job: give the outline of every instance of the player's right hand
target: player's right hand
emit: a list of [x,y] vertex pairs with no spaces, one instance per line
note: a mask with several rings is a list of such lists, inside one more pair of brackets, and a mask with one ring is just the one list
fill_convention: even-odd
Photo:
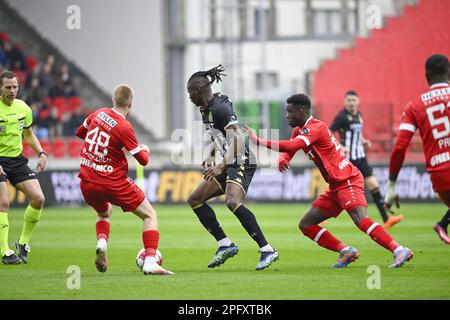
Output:
[[144,144],[141,144],[141,146],[142,150],[147,151],[145,152],[150,153],[150,150],[148,146]]
[[205,160],[204,160],[201,165],[204,169],[209,168],[207,167],[215,166],[215,159],[213,158],[209,158]]
[[284,159],[280,159],[278,162],[278,168],[279,172],[283,173],[287,172],[290,167],[289,161],[288,161]]
[[392,207],[395,202],[396,207],[400,209],[400,200],[398,195],[395,189],[395,182],[389,180],[387,186],[387,190],[385,198],[385,208],[388,212],[393,213],[393,209]]

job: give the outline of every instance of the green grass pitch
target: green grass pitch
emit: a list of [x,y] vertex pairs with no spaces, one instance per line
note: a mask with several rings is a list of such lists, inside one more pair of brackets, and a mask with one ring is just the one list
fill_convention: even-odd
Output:
[[[257,247],[234,216],[222,205],[213,205],[226,233],[239,247],[240,253],[218,268],[208,270],[207,265],[216,250],[216,242],[202,227],[192,210],[186,205],[177,206],[157,205],[161,235],[160,246],[164,259],[164,266],[175,272],[175,277],[144,276],[135,265],[135,255],[142,246],[140,220],[132,214],[125,214],[118,208],[114,208],[109,246],[109,270],[104,274],[97,272],[94,266],[95,244],[95,215],[91,209],[45,209],[42,218],[33,235],[31,244],[32,250],[29,263],[15,266],[0,265],[0,299],[200,299],[283,299],[450,299],[450,246],[440,241],[432,229],[433,224],[445,213],[445,206],[438,204],[404,204],[401,211],[405,214],[405,220],[389,231],[397,241],[413,249],[416,257],[402,268],[393,270],[386,267],[392,262],[391,253],[372,242],[369,237],[355,227],[345,212],[339,218],[330,220],[326,228],[343,241],[359,249],[362,257],[348,268],[337,270],[329,268],[336,260],[338,254],[323,249],[301,234],[297,227],[300,217],[309,206],[290,204],[248,204],[249,208],[253,210],[268,240],[280,252],[280,259],[267,270],[255,271],[259,256]],[[18,237],[21,230],[23,210],[13,209],[10,214],[10,245]],[[372,273],[368,273],[368,267],[374,265],[380,268],[380,289],[368,289],[367,282]],[[67,273],[69,266],[78,266],[80,270],[80,289],[69,289],[67,284],[73,274]],[[374,207],[370,205],[369,210],[371,217],[380,223],[380,218]]]

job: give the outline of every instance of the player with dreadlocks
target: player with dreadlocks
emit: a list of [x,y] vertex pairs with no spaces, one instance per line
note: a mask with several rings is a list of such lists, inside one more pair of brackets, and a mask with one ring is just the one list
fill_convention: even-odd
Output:
[[191,101],[199,108],[202,115],[202,120],[206,127],[206,131],[210,134],[212,142],[207,148],[205,159],[202,164],[204,178],[193,192],[189,195],[188,202],[202,224],[213,236],[218,242],[218,248],[214,257],[207,266],[213,268],[221,265],[227,260],[238,253],[238,248],[226,235],[219,223],[213,210],[206,202],[210,199],[225,194],[226,204],[228,208],[239,220],[246,231],[257,243],[260,248],[261,256],[255,270],[261,270],[270,266],[272,262],[278,259],[278,253],[266,240],[258,224],[254,215],[248,208],[244,206],[243,201],[257,167],[255,158],[243,136],[238,125],[238,121],[231,102],[228,97],[218,93],[212,94],[211,85],[215,82],[221,82],[224,70],[224,66],[220,65],[207,71],[195,72],[188,81],[187,86]]

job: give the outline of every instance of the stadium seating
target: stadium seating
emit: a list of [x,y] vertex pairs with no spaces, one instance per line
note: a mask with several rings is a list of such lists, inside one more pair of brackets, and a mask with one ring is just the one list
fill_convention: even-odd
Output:
[[[450,28],[450,21],[447,16],[450,11],[450,1],[433,0],[419,1],[418,6],[406,6],[401,16],[388,18],[384,29],[374,30],[368,39],[356,38],[352,48],[340,50],[335,60],[327,60],[322,63],[321,68],[313,75],[314,99],[314,104],[318,114],[325,123],[330,124],[336,114],[343,106],[343,94],[350,89],[356,90],[361,98],[361,110],[366,119],[365,124],[365,135],[371,140],[376,141],[375,145],[389,145],[394,137],[395,131],[391,129],[398,126],[403,109],[408,101],[427,88],[427,84],[424,75],[424,62],[429,55],[436,53],[450,55],[450,48],[447,42],[442,40],[445,32]],[[380,153],[378,159],[386,159],[386,154]],[[408,155],[409,159],[421,158],[421,155],[414,156]],[[414,150],[421,154],[421,149],[416,146]],[[384,131],[380,131],[380,127],[385,127]],[[385,153],[391,151],[386,149]],[[371,108],[376,108],[374,112]]]
[[[63,115],[68,112],[73,113],[83,107],[83,102],[81,98],[77,96],[72,96],[68,98],[64,96],[57,96],[55,97],[45,96],[42,101],[33,101],[34,103],[50,108],[48,109],[40,109],[36,110],[36,117],[33,125],[38,126],[41,120],[45,120],[44,115],[49,117],[51,109],[55,108],[57,111],[57,120],[61,121]],[[48,155],[56,159],[62,159],[68,157],[79,158],[80,141],[74,140],[70,137],[59,137],[50,136],[49,140],[40,140],[42,146]],[[0,42],[11,42],[13,46],[20,50],[26,58],[26,70],[13,70],[17,75],[19,79],[19,86],[24,87],[26,82],[30,80],[27,77],[36,75],[32,72],[38,65],[44,66],[45,62],[38,60],[35,56],[30,56],[21,48],[20,44],[15,43],[6,32],[0,32]],[[37,158],[35,152],[24,142],[23,155],[28,158]],[[56,74],[54,71],[52,81],[56,84]],[[53,130],[51,134],[61,132],[61,130]],[[51,88],[47,88],[46,92]],[[42,68],[39,70],[42,72]],[[30,105],[32,104],[28,101]]]
[[66,149],[67,147],[65,139],[60,138],[56,138],[51,141],[51,145],[52,155],[54,158],[62,158],[66,156]]
[[75,139],[71,139],[67,140],[68,144],[68,156],[71,158],[78,158],[79,156],[82,144],[82,142],[80,139],[76,138]]

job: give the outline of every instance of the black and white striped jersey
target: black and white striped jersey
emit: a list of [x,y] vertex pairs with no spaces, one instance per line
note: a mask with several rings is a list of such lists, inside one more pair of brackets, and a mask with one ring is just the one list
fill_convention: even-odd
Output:
[[[225,156],[229,148],[226,131],[231,125],[238,124],[237,117],[233,109],[232,102],[224,95],[215,94],[213,99],[210,102],[207,108],[199,108],[202,115],[202,120],[212,140],[216,146],[216,162],[220,162]],[[245,154],[238,155],[234,162],[237,164],[255,164],[256,160],[254,155],[249,148],[248,139],[245,137]]]
[[344,108],[336,117],[333,122],[330,128],[332,132],[338,131],[340,136],[340,143],[344,146],[349,150],[348,156],[350,160],[356,160],[361,159],[366,157],[366,156],[362,142],[363,122],[362,116],[359,110],[355,116]]

